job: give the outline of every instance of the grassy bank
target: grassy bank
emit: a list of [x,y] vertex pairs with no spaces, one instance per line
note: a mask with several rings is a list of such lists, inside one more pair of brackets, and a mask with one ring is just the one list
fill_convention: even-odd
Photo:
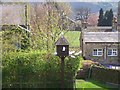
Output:
[[65,33],[65,36],[68,41],[70,45],[70,47],[80,47],[80,40],[79,42],[80,35],[80,31],[67,31],[69,32]]
[[107,84],[96,81],[92,80],[86,81],[81,79],[77,79],[76,82],[76,87],[77,89],[75,90],[84,90],[88,89],[93,90],[117,90],[119,89],[115,89],[115,87],[108,85]]

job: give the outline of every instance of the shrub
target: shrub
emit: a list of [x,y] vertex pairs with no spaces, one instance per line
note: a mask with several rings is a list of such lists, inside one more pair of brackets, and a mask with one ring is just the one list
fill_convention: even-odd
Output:
[[90,70],[91,66],[95,65],[99,65],[99,63],[98,62],[94,62],[90,60],[82,60],[81,62],[81,66],[79,72],[78,70],[76,78],[79,79],[85,79],[89,77],[90,77]]
[[3,53],[11,52],[12,51],[27,50],[30,48],[30,40],[29,33],[24,30],[21,29],[13,25],[14,26],[10,26],[6,25],[8,26],[3,26],[3,30],[5,30],[1,32],[2,34],[2,51],[5,51]]
[[[2,77],[3,88],[20,88],[18,87],[25,88],[31,88],[29,87],[36,88],[60,88],[61,84],[60,68],[60,60],[58,57],[44,51],[32,51],[28,52],[13,52],[5,54],[3,57],[2,66],[3,64],[2,72],[3,70]],[[68,88],[72,88],[73,86],[75,76],[75,72],[77,71],[79,64],[79,57],[74,58],[68,57],[65,60],[65,79],[64,77],[65,83],[65,87]]]

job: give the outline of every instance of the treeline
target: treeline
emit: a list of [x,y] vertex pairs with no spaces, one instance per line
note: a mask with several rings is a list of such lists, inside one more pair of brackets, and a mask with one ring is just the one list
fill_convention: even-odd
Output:
[[99,12],[98,26],[112,26],[113,14],[113,13],[112,9],[108,10],[104,13],[103,9],[101,8]]

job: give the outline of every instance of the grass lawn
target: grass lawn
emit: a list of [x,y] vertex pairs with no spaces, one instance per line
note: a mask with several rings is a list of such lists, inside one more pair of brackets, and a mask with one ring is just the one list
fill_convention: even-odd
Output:
[[81,79],[77,79],[76,82],[76,87],[77,89],[75,90],[85,90],[83,89],[87,90],[85,89],[96,90],[115,90],[115,88],[109,85],[104,84],[96,81],[91,80],[87,81]]
[[65,33],[65,37],[68,41],[70,45],[70,47],[80,47],[80,40],[79,42],[80,35],[80,31],[67,31],[69,32]]

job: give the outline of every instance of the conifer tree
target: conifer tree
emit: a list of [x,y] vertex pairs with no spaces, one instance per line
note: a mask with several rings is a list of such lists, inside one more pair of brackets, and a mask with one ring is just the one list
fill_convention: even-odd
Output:
[[108,19],[107,23],[108,21],[108,26],[112,26],[113,16],[113,12],[111,8],[108,15]]
[[113,17],[113,13],[112,9],[106,11],[104,15],[104,13],[102,7],[99,12],[98,26],[112,26]]
[[103,9],[101,8],[99,12],[99,17],[98,22],[98,26],[101,26],[102,25],[103,17]]

